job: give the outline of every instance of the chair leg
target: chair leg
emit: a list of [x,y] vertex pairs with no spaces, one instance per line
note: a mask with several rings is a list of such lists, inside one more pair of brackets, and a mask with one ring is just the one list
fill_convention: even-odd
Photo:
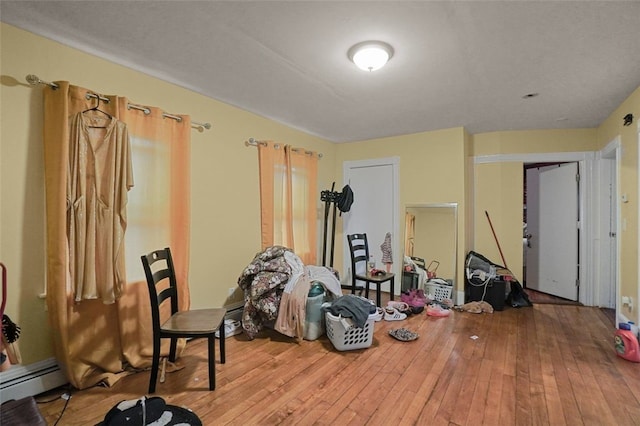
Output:
[[381,307],[381,284],[378,284],[376,290],[376,302],[378,307]]
[[365,298],[368,299],[369,299],[369,288],[370,284],[369,282],[365,282]]
[[[209,388],[211,391],[215,390],[216,385],[215,380],[215,336],[208,336],[208,353],[209,375]],[[221,336],[222,339],[222,333]]]
[[148,390],[149,394],[153,394],[155,391],[158,373],[159,368],[160,348],[160,344],[159,340],[154,342],[153,347],[153,352],[152,365],[150,377],[149,388]]
[[225,345],[226,336],[225,331],[225,325],[223,320],[219,328],[220,342],[219,341],[220,352],[220,362],[221,364],[225,364],[226,360]]
[[393,301],[394,299],[394,292],[395,294],[394,285],[394,277],[391,277],[390,282],[390,290],[391,288],[390,295],[390,300]]
[[176,361],[177,343],[177,338],[172,337],[171,339],[169,357],[169,361],[174,362]]

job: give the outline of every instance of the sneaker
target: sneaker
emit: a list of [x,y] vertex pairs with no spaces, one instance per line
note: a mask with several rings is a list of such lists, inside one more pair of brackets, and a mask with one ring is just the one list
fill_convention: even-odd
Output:
[[[235,335],[242,333],[242,326],[240,321],[229,319],[225,319],[224,322],[225,338]],[[216,331],[215,336],[216,338],[220,338],[219,331]]]
[[381,321],[384,317],[384,311],[382,308],[378,307],[376,312],[373,317],[374,321],[377,322]]
[[400,312],[396,309],[391,307],[386,307],[388,308],[385,308],[384,320],[387,321],[399,321],[403,320],[407,318],[407,314]]
[[427,315],[437,317],[447,317],[450,315],[451,311],[443,308],[439,305],[433,304],[426,307]]

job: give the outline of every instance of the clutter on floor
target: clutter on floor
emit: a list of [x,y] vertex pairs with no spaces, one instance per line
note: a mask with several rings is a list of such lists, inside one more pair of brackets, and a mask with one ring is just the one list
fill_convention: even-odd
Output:
[[200,426],[202,423],[198,416],[190,410],[186,408],[166,404],[165,400],[160,397],[143,397],[138,399],[122,401],[108,411],[103,421],[96,426],[120,426],[133,425],[137,426],[141,425],[166,426]]
[[258,253],[238,278],[238,284],[244,293],[244,306],[241,324],[244,332],[251,341],[266,326],[272,328],[285,336],[303,339],[306,330],[307,337],[318,335],[317,331],[310,333],[306,323],[307,318],[306,311],[309,292],[315,283],[320,283],[324,288],[327,300],[342,296],[342,290],[336,272],[325,266],[304,265],[301,259],[290,249],[280,246],[272,246]]
[[614,336],[614,347],[617,355],[622,358],[634,362],[640,362],[640,346],[637,326],[633,323],[624,323],[620,322]]
[[[265,326],[287,336],[314,340],[325,334],[338,351],[368,348],[372,345],[375,323],[381,321],[404,321],[411,316],[422,314],[437,318],[450,316],[453,304],[451,300],[452,286],[448,281],[433,277],[429,280],[431,292],[422,288],[412,288],[402,292],[400,301],[389,301],[386,306],[377,306],[377,302],[355,294],[343,294],[336,273],[329,268],[303,265],[299,257],[286,247],[272,246],[257,254],[238,279],[238,284],[244,292],[245,302],[241,321],[225,320],[225,331],[227,338],[242,331],[252,340]],[[403,327],[390,335],[398,340],[407,341],[416,339],[418,335]]]
[[464,312],[475,313],[493,313],[494,309],[492,305],[485,301],[472,301],[456,307],[454,309]]
[[506,302],[512,307],[530,307],[532,305],[522,287],[515,277],[513,273],[504,267],[491,261],[482,255],[471,250],[466,256],[465,265],[465,302],[480,301],[486,301],[493,307],[494,311],[503,311]]
[[405,328],[397,328],[399,329],[394,329],[389,331],[389,335],[398,340],[406,342],[416,340],[419,336],[418,334],[409,330]]

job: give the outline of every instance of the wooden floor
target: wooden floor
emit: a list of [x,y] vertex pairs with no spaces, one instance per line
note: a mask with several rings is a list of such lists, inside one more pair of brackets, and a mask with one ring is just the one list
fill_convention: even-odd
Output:
[[[217,390],[207,391],[205,340],[190,341],[183,357],[185,369],[168,375],[165,384],[159,384],[157,394],[171,404],[190,408],[208,425],[302,424],[339,425],[565,425],[640,425],[640,365],[618,358],[613,351],[613,327],[599,308],[540,304],[531,308],[509,309],[491,314],[475,314],[455,312],[448,318],[434,318],[421,314],[400,322],[376,322],[373,345],[366,349],[338,353],[325,336],[315,341],[294,342],[271,331],[250,342],[242,335],[228,338],[226,365],[217,366]],[[103,419],[106,412],[119,401],[137,398],[145,394],[150,373],[142,372],[122,379],[112,388],[96,388],[74,392],[58,425],[95,425]],[[50,425],[54,424],[66,401],[57,400],[38,406]],[[421,334],[415,342],[402,342],[391,339],[388,330],[404,327]],[[63,390],[55,390],[36,398],[41,401],[53,399]]]

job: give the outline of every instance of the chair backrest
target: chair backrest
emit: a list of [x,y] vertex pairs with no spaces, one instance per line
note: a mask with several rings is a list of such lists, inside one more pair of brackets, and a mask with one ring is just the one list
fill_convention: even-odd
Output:
[[171,312],[172,315],[178,311],[178,298],[177,285],[171,253],[169,248],[157,250],[141,257],[149,292],[153,325],[154,330],[160,327],[160,306],[166,299],[170,298]]
[[[353,234],[347,235],[351,260],[352,276],[355,280],[355,274],[365,274],[367,269],[367,263],[369,259],[369,250],[366,232],[361,234]],[[364,269],[363,271],[361,265],[364,264]]]

